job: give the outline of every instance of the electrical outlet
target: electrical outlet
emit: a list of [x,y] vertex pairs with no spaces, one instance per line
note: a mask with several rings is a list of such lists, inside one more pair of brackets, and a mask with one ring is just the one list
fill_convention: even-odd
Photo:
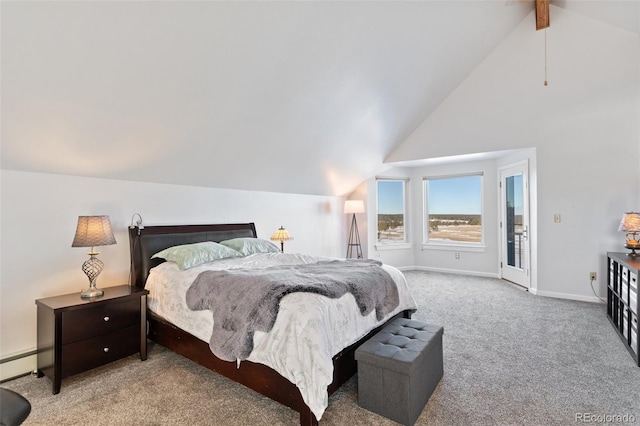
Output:
[[590,281],[595,281],[597,278],[597,273],[595,272],[590,272],[589,277],[590,275]]
[[460,253],[456,252],[455,255],[455,259],[460,259]]

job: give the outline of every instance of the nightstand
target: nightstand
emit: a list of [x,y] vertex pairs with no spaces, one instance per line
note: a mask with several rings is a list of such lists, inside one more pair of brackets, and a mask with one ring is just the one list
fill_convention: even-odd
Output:
[[47,376],[52,380],[53,394],[59,393],[62,379],[75,374],[80,373],[139,352],[141,360],[147,359],[146,316],[146,299],[148,291],[135,288],[128,285],[104,288],[104,295],[94,299],[82,299],[79,292],[65,295],[40,299],[36,300],[37,310],[37,355],[38,377]]

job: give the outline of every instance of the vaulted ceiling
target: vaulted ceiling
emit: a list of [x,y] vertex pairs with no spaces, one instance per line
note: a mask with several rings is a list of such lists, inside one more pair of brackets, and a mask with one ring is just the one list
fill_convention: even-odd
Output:
[[[345,195],[367,178],[387,168],[384,161],[533,9],[533,2],[516,0],[470,1],[363,2],[358,1],[220,2],[159,1],[155,2],[1,2],[1,69],[2,169],[6,169],[162,183],[320,195]],[[564,1],[551,2],[638,33],[638,3],[626,1]]]

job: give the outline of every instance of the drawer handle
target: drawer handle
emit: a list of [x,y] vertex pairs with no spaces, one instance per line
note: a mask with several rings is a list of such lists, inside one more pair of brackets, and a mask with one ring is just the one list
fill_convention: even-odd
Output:
[[109,348],[108,347],[104,347],[106,348],[103,348],[103,350],[105,353],[109,352]]
[[109,316],[105,316],[104,319],[105,322],[107,322],[111,319],[110,318]]

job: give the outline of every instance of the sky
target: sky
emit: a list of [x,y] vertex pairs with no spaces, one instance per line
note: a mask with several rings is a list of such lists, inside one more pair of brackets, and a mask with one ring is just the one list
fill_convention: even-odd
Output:
[[440,179],[428,179],[428,211],[432,214],[481,214],[482,200],[482,175]]
[[378,180],[378,214],[399,214],[403,213],[403,198],[404,193],[403,189],[404,181],[388,180]]
[[[482,176],[465,176],[453,178],[433,179],[428,179],[429,203],[428,209],[430,214],[481,214],[482,200]],[[403,212],[403,181],[378,180],[378,214],[398,214]],[[522,200],[521,181],[521,176],[517,176],[516,181],[514,199]],[[516,214],[522,214],[522,203],[519,201],[516,205]]]

